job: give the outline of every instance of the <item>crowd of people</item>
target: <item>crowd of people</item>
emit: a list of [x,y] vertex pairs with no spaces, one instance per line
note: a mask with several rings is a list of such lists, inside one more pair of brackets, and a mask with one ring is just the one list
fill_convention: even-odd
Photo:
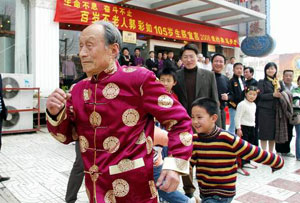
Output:
[[[295,125],[297,134],[296,159],[300,160],[299,140],[300,124],[296,113],[300,111],[300,88],[292,85],[293,70],[284,70],[282,81],[278,80],[278,69],[276,64],[271,62],[265,66],[265,78],[257,82],[253,77],[254,71],[253,67],[245,67],[232,57],[226,68],[226,57],[218,53],[209,58],[202,55],[195,44],[187,44],[180,49],[180,60],[175,62],[173,52],[163,53],[149,52],[149,57],[146,61],[141,57],[139,48],[135,49],[134,57],[130,55],[128,48],[121,49],[121,36],[117,28],[108,22],[100,21],[84,29],[80,37],[80,57],[85,76],[75,82],[68,94],[57,88],[47,99],[47,124],[49,131],[54,138],[65,144],[76,141],[76,160],[69,181],[66,202],[75,202],[85,173],[86,189],[90,202],[157,202],[158,198],[170,202],[201,202],[205,203],[220,202],[231,202],[235,195],[237,174],[250,175],[246,168],[258,168],[251,161],[269,165],[273,172],[282,168],[284,164],[283,156],[294,156],[290,150],[293,125]],[[194,195],[196,187],[193,183],[193,167],[196,167],[196,177],[201,197]],[[182,177],[185,195],[177,191],[180,176]],[[230,125],[227,131],[225,106],[229,107]],[[273,152],[276,143],[277,153]]]

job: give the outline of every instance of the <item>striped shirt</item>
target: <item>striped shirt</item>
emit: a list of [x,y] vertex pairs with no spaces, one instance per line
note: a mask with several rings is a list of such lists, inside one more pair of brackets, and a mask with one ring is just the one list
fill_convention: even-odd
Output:
[[235,188],[237,175],[237,156],[245,160],[250,160],[267,165],[271,166],[273,170],[277,170],[283,167],[284,163],[283,159],[275,154],[267,152],[256,146],[250,144],[237,136],[217,127],[211,135],[195,134],[193,140],[193,152],[191,160],[191,165],[196,167],[196,174],[201,196],[206,197],[216,195],[223,197],[231,197],[235,196],[236,190]]

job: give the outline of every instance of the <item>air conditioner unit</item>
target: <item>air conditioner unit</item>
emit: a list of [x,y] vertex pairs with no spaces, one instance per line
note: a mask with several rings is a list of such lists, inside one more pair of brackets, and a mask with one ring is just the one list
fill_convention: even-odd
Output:
[[[8,110],[18,110],[33,109],[33,90],[6,90],[2,92],[5,104]],[[33,128],[33,111],[19,111],[21,112],[8,113],[7,121],[3,121],[3,131],[7,131],[24,130]],[[29,74],[14,74],[2,73],[2,82],[3,88],[33,88],[33,75]]]

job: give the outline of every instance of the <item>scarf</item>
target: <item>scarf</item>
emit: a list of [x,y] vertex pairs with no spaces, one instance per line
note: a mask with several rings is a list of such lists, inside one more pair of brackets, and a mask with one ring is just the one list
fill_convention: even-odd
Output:
[[281,90],[280,89],[280,84],[278,79],[276,78],[272,78],[268,76],[267,75],[267,79],[272,82],[272,84],[274,87],[274,92],[277,91]]

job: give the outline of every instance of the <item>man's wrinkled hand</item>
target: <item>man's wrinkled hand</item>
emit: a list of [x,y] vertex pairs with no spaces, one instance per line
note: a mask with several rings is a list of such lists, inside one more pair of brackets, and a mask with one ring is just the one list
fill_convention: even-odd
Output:
[[72,94],[66,93],[61,89],[57,88],[56,90],[51,93],[47,99],[46,106],[47,109],[51,115],[57,115],[64,107],[66,103],[67,99],[68,99],[72,96],[70,95]]
[[180,180],[178,172],[171,170],[162,170],[161,174],[157,182],[156,186],[160,188],[159,189],[164,191],[167,192],[172,192],[176,190],[179,184]]

